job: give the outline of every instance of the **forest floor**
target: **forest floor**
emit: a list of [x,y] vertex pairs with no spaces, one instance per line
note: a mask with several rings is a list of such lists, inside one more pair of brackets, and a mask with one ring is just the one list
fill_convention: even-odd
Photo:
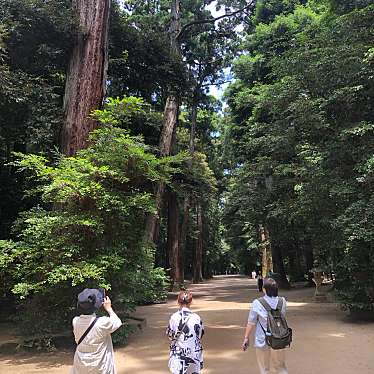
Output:
[[[291,374],[349,374],[357,372],[361,374],[372,374],[374,370],[374,323],[354,323],[348,320],[334,303],[313,303],[313,288],[303,289],[281,292],[288,299],[288,322],[294,331],[294,342],[287,354],[287,363]],[[254,280],[236,276],[221,276],[205,283],[191,286],[194,298],[192,309],[200,314],[205,324],[206,333],[204,337],[205,357],[205,374],[226,374],[232,372],[236,374],[258,374],[253,347],[246,352],[240,350],[250,301],[259,296]],[[128,346],[116,350],[116,359],[118,374],[134,373],[147,374],[155,374],[168,373],[167,365],[168,357],[168,342],[164,335],[169,316],[176,310],[175,296],[171,295],[167,304],[138,307],[136,316],[147,318],[147,325],[144,330],[131,336]],[[57,352],[48,354],[0,356],[0,373],[32,374],[67,374],[72,361],[72,352]]]

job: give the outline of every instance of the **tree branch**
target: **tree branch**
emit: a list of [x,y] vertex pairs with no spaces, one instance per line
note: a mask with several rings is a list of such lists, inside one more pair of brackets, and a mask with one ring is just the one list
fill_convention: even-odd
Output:
[[[176,35],[177,40],[183,35],[186,30],[195,25],[205,24],[210,23],[214,23],[222,19],[229,17],[231,17],[250,9],[256,2],[256,0],[250,0],[250,3],[248,4],[244,7],[236,11],[213,18],[193,21],[183,26],[177,36]],[[247,11],[246,14],[248,14]]]

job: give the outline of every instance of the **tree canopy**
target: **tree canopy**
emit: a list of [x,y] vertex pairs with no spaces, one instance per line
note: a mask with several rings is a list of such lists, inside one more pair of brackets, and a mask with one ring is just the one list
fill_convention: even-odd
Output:
[[[59,0],[0,0],[0,277],[3,297],[14,310],[22,310],[22,326],[38,331],[34,312],[26,313],[42,301],[51,300],[49,313],[56,313],[56,320],[44,328],[50,332],[67,324],[74,311],[74,294],[86,286],[109,288],[125,313],[137,304],[162,300],[168,288],[184,287],[184,280],[200,281],[215,274],[233,272],[270,271],[284,288],[297,281],[309,281],[318,269],[333,278],[339,303],[351,311],[374,311],[373,236],[374,202],[372,196],[374,108],[374,34],[372,1],[312,0],[107,1],[109,27],[86,27],[75,1]],[[67,127],[67,106],[84,104],[90,115],[72,119],[82,146],[65,155],[61,136],[72,128]],[[90,54],[96,31],[104,43],[98,76],[70,79],[78,71],[86,71],[82,61]],[[152,240],[145,240],[149,217],[155,218]],[[86,137],[85,120],[89,120],[94,130]],[[79,99],[72,103],[67,100],[72,88]],[[93,90],[93,83],[103,83],[105,90]],[[211,94],[220,91],[218,99]]]

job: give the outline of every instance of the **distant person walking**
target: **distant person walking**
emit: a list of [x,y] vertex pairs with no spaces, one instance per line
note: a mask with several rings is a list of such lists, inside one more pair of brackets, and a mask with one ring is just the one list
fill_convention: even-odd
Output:
[[190,308],[192,301],[192,293],[188,291],[181,291],[178,296],[177,301],[179,310],[171,316],[166,333],[171,341],[170,348],[169,368],[172,374],[199,374],[203,367],[203,349],[201,341],[204,331],[203,323],[198,314],[192,312]]
[[255,270],[253,270],[251,274],[252,275],[252,279],[256,279],[257,274]]
[[[74,358],[74,364],[70,374],[116,374],[112,341],[111,334],[115,331],[122,325],[121,321],[113,310],[111,305],[111,301],[109,297],[105,297],[104,293],[97,289],[86,289],[78,295],[78,301],[77,306],[80,316],[73,319],[73,330],[77,346]],[[95,313],[100,307],[104,308],[109,316],[101,317],[96,317]]]
[[263,278],[261,274],[259,274],[257,280],[258,291],[261,292],[263,292]]
[[[271,278],[265,278],[263,282],[263,287],[265,291],[265,296],[253,301],[252,307],[249,313],[247,326],[245,332],[244,340],[241,348],[245,351],[249,345],[249,338],[253,330],[255,330],[254,342],[254,346],[256,350],[256,356],[260,374],[267,374],[271,373],[278,374],[288,374],[285,359],[285,349],[279,349],[285,345],[289,345],[292,338],[292,330],[282,328],[285,321],[286,307],[286,300],[282,297],[278,297],[278,286],[275,280]],[[269,318],[269,314],[276,316],[275,326],[276,330],[280,326],[282,331],[276,336],[283,336],[282,332],[286,330],[291,335],[283,339],[277,339],[271,340],[268,336],[272,336],[270,330],[272,326],[268,326],[269,322],[274,323],[274,318]],[[274,341],[278,345],[274,349],[270,346]]]

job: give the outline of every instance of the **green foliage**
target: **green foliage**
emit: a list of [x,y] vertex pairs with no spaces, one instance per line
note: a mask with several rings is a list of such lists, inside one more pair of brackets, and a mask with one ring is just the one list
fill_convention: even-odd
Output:
[[146,144],[155,146],[158,145],[159,137],[161,130],[163,117],[161,113],[153,109],[150,104],[146,103],[144,99],[132,96],[128,97],[127,96],[123,98],[107,98],[103,110],[94,111],[93,116],[95,118],[102,123],[109,123],[128,130],[133,135],[141,135],[145,140]]
[[271,23],[279,15],[284,13],[288,13],[292,12],[295,7],[300,4],[305,4],[307,0],[259,0],[256,5],[255,16],[254,14],[253,20],[255,24],[264,23]]
[[[315,260],[326,269],[334,269],[337,277],[337,289],[341,302],[351,310],[373,310],[372,291],[374,282],[371,276],[371,254],[372,229],[370,225],[371,199],[372,122],[373,112],[371,103],[374,95],[371,50],[373,43],[373,6],[346,7],[343,15],[333,14],[327,7],[317,7],[314,1],[310,6],[298,6],[289,14],[282,14],[267,24],[259,24],[243,45],[250,54],[241,56],[234,66],[239,80],[227,91],[233,122],[229,132],[232,156],[236,162],[225,215],[230,237],[250,236],[251,228],[265,225],[269,229],[272,246],[279,247],[291,275],[298,270],[291,265],[297,258],[306,257],[309,249],[313,248]],[[243,242],[232,242],[236,246],[244,246]]]
[[152,2],[123,2],[113,1],[110,15],[109,74],[110,84],[108,88],[111,96],[135,95],[143,98],[146,102],[151,103],[161,109],[170,88],[180,91],[185,89],[187,82],[187,75],[184,67],[180,60],[171,54],[169,37],[167,30],[170,22],[169,17],[170,2],[159,0]]
[[204,199],[204,197],[209,200],[209,196],[216,192],[216,180],[213,172],[210,168],[205,154],[199,152],[195,152],[192,156],[185,161],[181,168],[181,179],[177,179],[178,185],[174,187],[184,190],[184,192],[189,191],[195,198]]
[[9,237],[11,225],[19,211],[27,209],[37,202],[31,199],[23,199],[24,179],[15,174],[13,169],[5,165],[10,161],[12,151],[29,152],[50,152],[55,145],[62,119],[62,99],[64,91],[64,85],[65,73],[72,44],[75,20],[71,12],[71,2],[63,0],[50,1],[34,0],[19,0],[11,1],[1,0],[0,5],[0,193],[2,197],[0,204],[0,238]]
[[374,281],[372,269],[373,269],[373,252],[372,243],[374,239],[373,215],[374,211],[374,207],[372,197],[367,200],[361,199],[351,205],[336,221],[336,228],[342,231],[345,239],[344,247],[342,248],[344,255],[337,265],[339,277],[337,280],[337,288],[338,296],[345,308],[351,311],[374,311]]
[[135,326],[131,325],[128,325],[124,324],[117,331],[112,334],[112,339],[113,345],[124,345],[127,341],[130,334],[135,332],[136,330]]
[[341,14],[348,13],[356,9],[364,8],[370,5],[372,5],[372,1],[370,0],[329,0],[330,5],[332,11],[338,14]]
[[142,242],[144,219],[147,214],[155,211],[153,187],[156,182],[170,183],[172,174],[176,172],[182,156],[157,158],[143,142],[141,137],[129,135],[128,131],[111,125],[111,120],[122,111],[130,113],[120,115],[131,123],[131,115],[141,110],[141,101],[131,98],[121,100],[110,100],[106,109],[96,112],[96,117],[104,120],[103,127],[91,133],[90,146],[73,157],[62,157],[53,165],[43,156],[30,154],[24,155],[18,154],[14,165],[22,172],[41,183],[35,192],[41,193],[43,205],[22,214],[15,225],[16,241],[2,241],[0,260],[4,292],[11,290],[23,300],[20,306],[29,307],[33,314],[41,301],[47,306],[41,313],[53,313],[56,317],[50,324],[43,321],[43,327],[35,323],[33,329],[53,329],[61,322],[65,323],[74,311],[74,297],[82,287],[94,286],[109,289],[125,310],[137,304],[163,299],[166,279],[162,270],[153,268],[153,250]]
[[[187,194],[203,205],[206,258],[206,274],[219,262],[221,248],[220,203],[217,193],[223,189],[219,129],[221,103],[207,94],[210,85],[226,81],[225,72],[240,40],[235,29],[246,16],[241,15],[216,23],[196,24],[180,37],[182,57],[170,51],[170,1],[112,1],[110,18],[108,92],[114,98],[105,98],[103,108],[91,115],[104,125],[91,135],[91,146],[70,159],[62,157],[56,151],[63,115],[63,100],[66,70],[78,28],[71,0],[16,0],[11,2],[0,0],[0,193],[5,197],[0,204],[0,238],[10,239],[1,243],[1,277],[4,295],[11,299],[16,295],[22,321],[29,320],[32,325],[37,318],[37,304],[47,304],[46,312],[55,314],[56,318],[46,330],[65,325],[73,313],[74,295],[85,285],[111,287],[116,299],[125,308],[165,297],[166,278],[162,269],[154,268],[154,251],[162,252],[166,237],[166,226],[161,216],[160,248],[146,248],[141,242],[144,217],[155,210],[154,187],[160,180],[176,191],[180,202]],[[196,136],[196,154],[188,159],[183,152],[171,158],[160,159],[156,156],[163,119],[161,111],[170,92],[178,92],[183,102],[182,109],[188,111],[197,102],[199,112]],[[206,6],[211,3],[194,0],[183,3],[181,10],[182,25],[213,16]],[[176,152],[188,149],[189,113],[184,113],[183,128],[177,135]],[[187,235],[191,252],[196,238],[196,215],[191,213],[192,224]],[[232,2],[220,1],[217,6],[243,7],[245,0]],[[30,332],[38,330],[40,324],[35,324]],[[14,153],[18,159],[12,162]]]

